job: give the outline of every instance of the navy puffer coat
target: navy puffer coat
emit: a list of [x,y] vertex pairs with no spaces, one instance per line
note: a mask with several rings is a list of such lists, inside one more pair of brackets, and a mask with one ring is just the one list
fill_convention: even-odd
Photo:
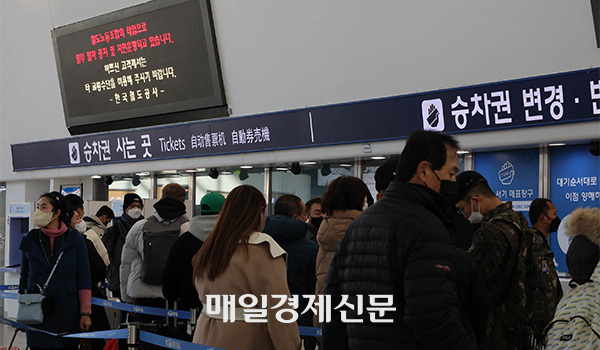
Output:
[[[264,230],[263,231],[271,236],[287,253],[287,273],[288,285],[291,295],[299,295],[299,313],[304,310],[308,300],[301,295],[314,295],[315,291],[316,277],[315,268],[318,245],[306,237],[307,229],[307,224],[300,220],[283,215],[275,215],[267,217]],[[312,313],[308,312],[302,315],[299,315],[298,324],[304,326],[312,326]]]

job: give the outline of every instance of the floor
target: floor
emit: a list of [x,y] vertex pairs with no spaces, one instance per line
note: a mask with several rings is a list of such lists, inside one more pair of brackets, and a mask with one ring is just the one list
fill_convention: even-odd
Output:
[[[7,349],[14,334],[14,328],[0,323],[0,350]],[[13,344],[13,348],[17,348],[20,350],[26,350],[26,337],[24,332],[18,332],[18,333]]]

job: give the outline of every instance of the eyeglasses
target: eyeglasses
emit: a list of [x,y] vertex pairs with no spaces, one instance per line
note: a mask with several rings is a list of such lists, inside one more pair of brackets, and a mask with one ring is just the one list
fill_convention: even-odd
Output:
[[465,215],[464,208],[470,201],[470,199],[473,197],[469,197],[464,200],[465,204],[459,208],[457,208],[457,213],[464,216]]

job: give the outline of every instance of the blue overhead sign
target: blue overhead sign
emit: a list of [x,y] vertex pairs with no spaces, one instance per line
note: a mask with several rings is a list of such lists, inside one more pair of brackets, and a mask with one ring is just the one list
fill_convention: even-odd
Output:
[[174,125],[90,135],[72,138],[11,145],[14,171],[19,171],[61,167],[68,167],[215,155],[389,140],[406,138],[415,130],[434,130],[452,134],[549,125],[562,123],[598,121],[600,117],[600,68],[489,84],[371,100],[244,117],[218,119]]
[[[575,145],[577,146],[550,147],[550,200],[555,204],[559,217],[563,219],[574,210],[580,207],[600,207],[600,159],[592,155],[588,150],[589,145]],[[564,225],[561,225],[557,233],[550,233],[550,242],[551,248],[555,254],[558,272],[567,272],[566,255],[571,239],[564,233]]]
[[514,210],[524,212],[525,217],[528,217],[529,206],[534,199],[538,197],[539,187],[539,153],[537,149],[525,149],[521,150],[513,150],[509,151],[477,153],[474,157],[474,169],[486,178],[490,187],[502,202],[512,201]]

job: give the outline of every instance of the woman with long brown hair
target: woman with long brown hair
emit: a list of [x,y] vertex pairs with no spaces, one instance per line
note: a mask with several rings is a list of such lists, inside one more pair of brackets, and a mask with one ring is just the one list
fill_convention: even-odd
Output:
[[[199,318],[194,336],[194,343],[228,349],[301,349],[301,343],[296,322],[284,323],[277,320],[276,313],[284,308],[291,309],[287,304],[277,308],[273,308],[280,300],[270,297],[274,295],[291,295],[287,286],[285,252],[269,235],[261,233],[264,226],[266,201],[258,189],[248,185],[242,185],[233,189],[227,197],[214,229],[193,259],[194,281],[204,308]],[[251,309],[264,309],[266,323],[245,323],[244,314],[238,302],[240,297],[246,294],[255,295],[259,302]],[[218,295],[222,306],[224,295],[234,295],[234,320],[224,321],[230,315],[224,306],[220,308],[220,312],[211,312],[216,307],[207,303],[207,295]],[[266,296],[267,305],[262,305],[262,295]],[[285,312],[284,319],[289,319],[289,313]]]

